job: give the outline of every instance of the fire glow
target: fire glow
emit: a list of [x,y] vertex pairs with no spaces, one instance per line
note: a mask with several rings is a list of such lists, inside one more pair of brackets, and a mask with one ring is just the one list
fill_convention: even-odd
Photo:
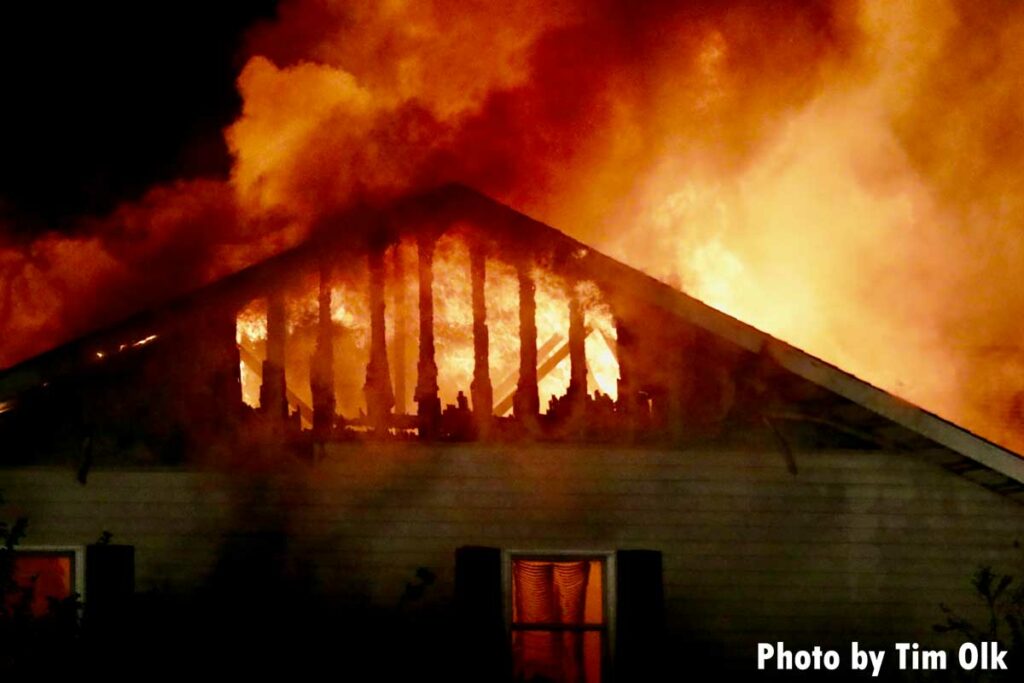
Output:
[[[1013,4],[955,0],[791,2],[642,3],[524,2],[501,8],[443,0],[385,3],[294,0],[282,3],[277,19],[252,31],[238,85],[244,103],[240,119],[225,132],[235,162],[229,180],[184,181],[161,188],[101,219],[88,219],[68,239],[49,235],[25,247],[0,242],[0,273],[4,286],[0,363],[10,364],[81,333],[181,286],[196,286],[299,242],[320,218],[359,201],[377,201],[450,180],[463,181],[887,390],[1020,451],[1024,356],[1017,325],[1024,298],[1017,274],[1024,254],[1019,227],[1024,218],[1019,149],[1024,108],[1016,83],[1024,61],[1024,10]],[[451,402],[470,376],[465,280],[442,275],[466,258],[457,245],[440,245],[437,262],[438,359],[442,401]],[[494,386],[514,374],[515,343],[514,286],[497,265],[488,275]],[[594,389],[614,393],[609,327],[589,309],[587,351]],[[356,279],[335,294],[332,320],[350,332],[351,349],[366,349],[368,329]],[[541,273],[537,280],[539,346],[564,333],[567,313]],[[240,343],[259,355],[258,313],[240,317]],[[564,361],[541,380],[542,403],[565,387]],[[302,329],[302,311],[294,309],[289,324]],[[176,264],[161,256],[179,244]],[[137,292],[114,302],[113,291]]]

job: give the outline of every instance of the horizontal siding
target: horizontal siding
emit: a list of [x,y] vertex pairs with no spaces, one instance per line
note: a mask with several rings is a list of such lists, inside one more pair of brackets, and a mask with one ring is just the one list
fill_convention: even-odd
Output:
[[753,642],[851,637],[866,642],[933,641],[932,625],[942,620],[939,602],[970,615],[978,606],[968,582],[978,564],[1018,573],[1021,552],[1013,546],[1024,526],[1024,508],[913,455],[864,452],[797,454],[798,474],[790,475],[779,453],[668,452],[620,447],[508,446],[336,446],[314,467],[286,467],[276,475],[162,470],[96,470],[82,487],[68,469],[0,469],[0,489],[7,500],[4,518],[23,513],[30,517],[28,544],[88,544],[107,529],[117,541],[136,545],[138,589],[169,586],[183,592],[204,586],[215,574],[233,545],[246,543],[247,534],[275,532],[287,539],[288,567],[299,565],[324,592],[361,594],[382,605],[394,605],[419,566],[429,567],[440,577],[433,598],[450,599],[455,547],[472,544],[536,550],[650,548],[663,551],[669,624],[680,641],[705,643],[724,657],[749,657]]

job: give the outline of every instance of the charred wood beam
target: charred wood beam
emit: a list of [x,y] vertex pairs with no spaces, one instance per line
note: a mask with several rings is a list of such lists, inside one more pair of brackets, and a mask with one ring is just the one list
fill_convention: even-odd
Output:
[[267,325],[267,354],[262,366],[262,381],[260,391],[260,409],[269,415],[284,421],[288,415],[288,403],[286,395],[285,359],[285,348],[287,331],[286,324],[286,310],[283,296],[277,292],[272,292],[268,298]]
[[398,414],[405,415],[408,407],[407,396],[407,338],[409,322],[408,317],[407,292],[405,277],[405,266],[402,249],[396,243],[393,253],[393,284],[393,298],[395,309],[395,328],[393,346],[393,354],[395,365],[395,407]]
[[627,414],[631,413],[633,408],[632,404],[635,399],[634,381],[631,355],[629,351],[634,344],[633,333],[620,316],[616,315],[614,321],[616,332],[616,344],[615,349],[619,367],[618,390],[618,400],[622,411]]
[[331,269],[328,259],[323,259],[320,264],[319,275],[318,314],[318,328],[314,351],[311,361],[310,376],[312,400],[313,404],[312,425],[314,433],[321,436],[326,435],[333,427],[336,406],[334,374],[333,325],[331,317],[332,304],[330,283]]
[[366,400],[368,421],[375,431],[381,433],[387,430],[394,402],[386,344],[385,305],[384,244],[371,244],[368,255],[369,267],[369,291],[371,322],[371,343],[364,390]]
[[474,415],[482,436],[486,435],[490,426],[493,408],[493,390],[489,369],[489,330],[487,324],[487,317],[485,291],[486,273],[486,252],[480,244],[474,244],[470,249],[471,267],[473,326],[474,356],[474,368],[471,389]]
[[517,267],[519,291],[519,319],[520,353],[519,376],[513,402],[513,410],[516,417],[528,423],[535,420],[539,413],[539,397],[537,368],[536,286],[526,263],[520,262]]
[[580,418],[585,408],[587,393],[587,372],[585,342],[589,332],[586,328],[583,306],[575,286],[569,285],[569,333],[568,350],[570,361],[570,382],[567,394],[571,408],[570,414],[573,419]]
[[435,355],[433,300],[433,256],[435,245],[433,238],[421,235],[418,240],[419,312],[419,354],[417,366],[417,385],[414,399],[418,406],[418,412],[420,436],[424,438],[432,438],[436,436],[441,414],[438,380],[438,372]]
[[284,367],[286,358],[285,348],[287,335],[285,302],[283,296],[278,292],[274,292],[268,297],[267,328],[267,356],[266,360],[280,367]]
[[[313,408],[291,390],[286,389],[286,404],[296,406],[299,412],[301,421],[312,426],[313,418]],[[262,381],[262,363],[254,351],[243,345],[238,345],[238,350],[241,364],[243,363]]]

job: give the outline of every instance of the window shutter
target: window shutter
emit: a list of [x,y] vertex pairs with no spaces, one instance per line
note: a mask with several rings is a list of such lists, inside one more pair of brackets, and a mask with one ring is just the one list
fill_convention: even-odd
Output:
[[85,564],[85,617],[90,627],[103,630],[117,626],[125,627],[123,619],[127,614],[134,592],[134,547],[129,545],[96,544],[87,546]]
[[461,680],[472,681],[502,681],[508,678],[508,644],[505,630],[502,573],[502,554],[500,549],[476,546],[457,548],[455,567],[455,607],[459,639],[458,646]]
[[615,619],[616,645],[614,657],[615,680],[620,682],[657,680],[661,670],[660,658],[664,651],[664,605],[662,567],[662,555],[660,551],[646,550],[623,550],[616,553],[616,612]]

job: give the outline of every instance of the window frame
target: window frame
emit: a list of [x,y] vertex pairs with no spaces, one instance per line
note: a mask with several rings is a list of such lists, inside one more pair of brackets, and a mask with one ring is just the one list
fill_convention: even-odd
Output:
[[603,569],[602,604],[605,637],[603,650],[602,681],[613,681],[616,634],[616,550],[530,549],[502,549],[501,577],[504,618],[508,646],[511,650],[513,634],[516,629],[513,628],[512,579],[512,565],[514,560],[522,560],[564,562],[568,561],[601,560]]

